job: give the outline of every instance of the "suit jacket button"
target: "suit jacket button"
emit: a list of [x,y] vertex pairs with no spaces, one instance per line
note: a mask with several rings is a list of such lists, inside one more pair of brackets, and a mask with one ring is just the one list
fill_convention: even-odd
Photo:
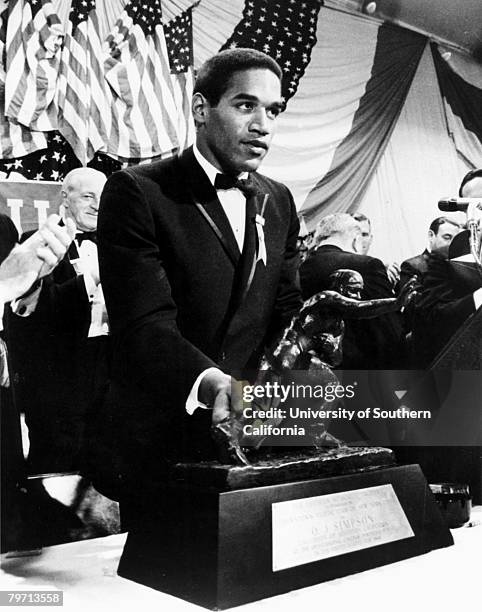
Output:
[[224,361],[226,358],[226,354],[223,350],[220,355],[220,360]]

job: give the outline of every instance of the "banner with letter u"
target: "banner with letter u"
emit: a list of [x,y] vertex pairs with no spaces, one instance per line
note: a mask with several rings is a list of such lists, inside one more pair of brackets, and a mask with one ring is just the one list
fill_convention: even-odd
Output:
[[48,215],[58,211],[60,202],[61,183],[50,181],[32,181],[0,180],[0,213],[10,216],[15,224],[20,235],[24,232],[37,229],[40,224],[44,222]]

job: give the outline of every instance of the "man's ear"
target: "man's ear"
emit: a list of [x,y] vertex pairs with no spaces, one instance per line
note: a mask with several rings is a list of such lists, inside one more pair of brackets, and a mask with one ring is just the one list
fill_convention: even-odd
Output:
[[61,193],[61,204],[64,208],[68,208],[67,192],[64,190],[62,190]]
[[207,115],[209,108],[209,104],[205,97],[201,93],[197,92],[193,95],[192,102],[192,112],[194,120],[196,125],[205,124]]

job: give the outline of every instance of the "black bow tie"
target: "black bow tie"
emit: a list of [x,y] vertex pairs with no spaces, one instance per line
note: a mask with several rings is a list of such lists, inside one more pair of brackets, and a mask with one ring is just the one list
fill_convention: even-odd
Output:
[[75,238],[77,241],[79,246],[81,245],[84,240],[89,240],[95,243],[97,243],[96,231],[91,231],[89,232],[83,232],[76,234]]
[[235,188],[239,189],[247,198],[250,197],[256,193],[256,188],[252,179],[248,177],[247,179],[239,179],[230,175],[219,173],[215,176],[214,186],[216,190],[226,190],[230,189]]

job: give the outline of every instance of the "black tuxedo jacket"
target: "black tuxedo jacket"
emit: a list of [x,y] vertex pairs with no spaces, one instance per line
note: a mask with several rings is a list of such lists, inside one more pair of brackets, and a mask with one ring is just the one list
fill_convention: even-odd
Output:
[[429,262],[431,255],[427,249],[423,253],[406,260],[401,264],[399,286],[401,289],[413,276],[417,276],[417,280],[421,281],[428,268]]
[[[342,368],[359,369],[389,369],[402,366],[401,323],[399,314],[391,314],[369,320],[347,320],[343,345],[343,357]],[[365,281],[361,299],[373,299],[394,297],[384,264],[380,260],[370,256],[347,252],[334,245],[322,245],[310,254],[300,267],[300,278],[303,297],[305,299],[329,287],[329,275],[339,269],[350,269],[360,273]]]
[[[103,418],[99,420],[97,448],[105,447],[107,455],[96,463],[131,492],[141,482],[160,482],[165,460],[194,455],[209,457],[213,451],[209,435],[210,411],[197,410],[191,418],[185,414],[185,402],[198,375],[212,365],[238,376],[241,370],[255,367],[264,348],[289,321],[301,304],[297,279],[298,257],[296,247],[299,225],[292,197],[286,187],[256,173],[251,174],[259,194],[247,200],[244,247],[240,253],[233,233],[213,187],[195,158],[191,148],[178,157],[117,172],[108,180],[102,195],[99,215],[98,238],[100,271],[113,340],[112,385]],[[258,241],[255,220],[267,195],[263,221],[268,263],[257,261]]]
[[[417,280],[414,287],[417,292],[417,294],[404,310],[403,315],[404,326],[405,332],[410,333],[420,324],[417,321],[417,305],[423,290],[423,281],[431,260],[435,256],[427,250],[420,254],[402,262],[401,266],[400,279],[397,288],[397,293],[402,289],[409,280],[415,276]],[[412,344],[413,337],[411,340],[411,366],[415,366],[419,361],[419,356],[414,348]]]
[[424,366],[428,365],[444,347],[453,335],[471,314],[475,312],[473,293],[482,286],[482,280],[476,265],[471,256],[467,255],[463,259],[459,258],[450,260],[437,256],[431,257],[429,266],[424,278],[423,291],[420,300],[417,304],[417,314],[416,341],[419,353],[424,355]]
[[4,214],[0,214],[0,263],[5,259],[11,250],[18,240],[18,233],[14,224],[10,217]]
[[[42,287],[36,308],[28,317],[12,317],[19,334],[23,333],[24,340],[29,344],[29,348],[39,360],[38,364],[42,369],[42,363],[51,362],[56,365],[48,367],[59,377],[75,375],[76,366],[72,361],[76,352],[75,347],[87,336],[91,318],[91,309],[85,285],[82,276],[77,276],[70,259],[78,256],[75,244],[72,244],[68,252],[53,271],[42,280]],[[21,237],[22,242],[34,232],[28,232]],[[35,343],[31,342],[34,337]]]
[[[77,256],[75,244],[50,275],[44,277],[36,309],[27,318],[11,314],[10,319],[11,353],[16,382],[15,389],[19,408],[25,412],[30,435],[29,470],[35,473],[72,470],[80,467],[80,448],[84,425],[84,407],[79,404],[83,383],[78,374],[85,366],[84,350],[91,318],[91,308],[82,275],[78,277],[69,259]],[[21,237],[23,241],[31,232]]]
[[[1,489],[0,493],[1,509],[1,521],[6,525],[10,517],[10,512],[17,513],[19,509],[12,503],[17,491],[17,484],[24,478],[24,465],[22,449],[19,413],[13,400],[11,388],[0,387],[0,471]],[[0,214],[0,265],[18,241],[18,231],[8,215]],[[4,328],[0,333],[1,337],[5,339],[10,349],[10,339],[8,331],[8,316],[4,316],[0,326]],[[6,532],[2,533],[2,551],[4,548],[3,544],[6,539]],[[8,368],[11,374],[12,367],[9,360]],[[1,368],[7,365],[0,363]]]

